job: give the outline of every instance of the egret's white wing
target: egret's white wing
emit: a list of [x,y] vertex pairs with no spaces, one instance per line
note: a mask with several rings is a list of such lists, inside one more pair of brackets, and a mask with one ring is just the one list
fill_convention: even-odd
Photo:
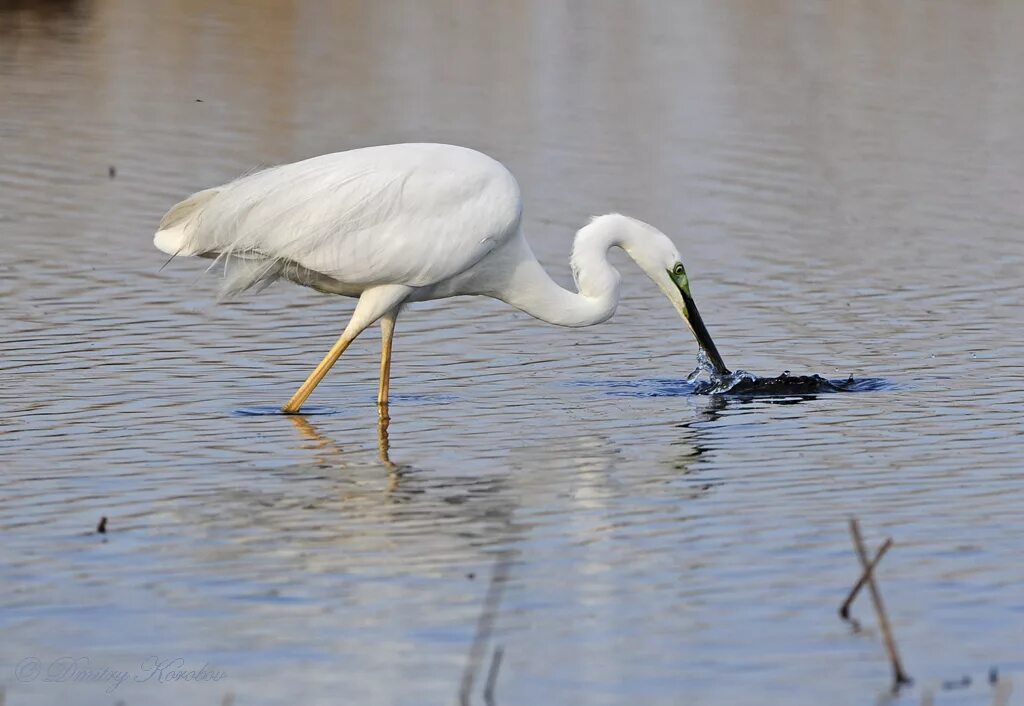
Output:
[[490,158],[469,149],[443,145],[395,145],[342,152],[267,169],[226,184],[204,198],[193,217],[178,211],[176,223],[187,217],[188,231],[182,235],[189,253],[213,253],[247,263],[228,287],[239,290],[273,280],[288,262],[357,288],[383,284],[434,285],[471,267],[518,228],[520,205],[518,187],[506,168]]

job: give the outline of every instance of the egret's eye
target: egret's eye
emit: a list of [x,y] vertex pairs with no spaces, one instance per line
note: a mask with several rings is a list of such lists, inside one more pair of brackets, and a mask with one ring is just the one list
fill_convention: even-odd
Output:
[[673,275],[677,276],[681,276],[685,274],[684,266],[680,263],[677,263],[674,267],[672,271]]

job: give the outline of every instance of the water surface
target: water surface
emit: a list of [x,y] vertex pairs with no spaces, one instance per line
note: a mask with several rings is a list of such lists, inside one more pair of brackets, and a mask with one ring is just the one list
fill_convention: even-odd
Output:
[[[9,704],[215,704],[231,693],[238,704],[452,704],[496,556],[511,557],[495,638],[506,650],[497,688],[498,704],[870,704],[887,691],[889,673],[867,601],[854,606],[867,631],[854,635],[835,611],[858,572],[845,521],[858,515],[870,544],[895,538],[879,577],[913,687],[898,702],[916,704],[932,688],[938,703],[990,704],[989,666],[1024,688],[1022,539],[1024,185],[1024,5],[1013,2],[509,2],[477,7],[445,2],[0,2],[0,578],[0,683]],[[308,418],[267,414],[287,399],[343,328],[352,302],[286,286],[219,307],[203,261],[165,260],[150,244],[160,215],[183,196],[265,165],[363,145],[410,140],[464,143],[501,158],[521,180],[526,230],[540,259],[566,284],[572,233],[591,215],[616,209],[658,225],[680,245],[702,315],[729,365],[758,373],[882,380],[877,389],[786,400],[692,394],[684,380],[697,351],[683,324],[649,281],[620,254],[624,301],[610,323],[584,331],[552,328],[497,303],[462,299],[413,306],[398,323],[390,427],[376,426],[377,334],[362,337],[315,393]],[[93,684],[25,678],[16,668],[31,657],[45,667],[66,656],[137,675],[151,656],[222,670],[219,682]],[[971,674],[969,688],[947,693],[940,684]]]

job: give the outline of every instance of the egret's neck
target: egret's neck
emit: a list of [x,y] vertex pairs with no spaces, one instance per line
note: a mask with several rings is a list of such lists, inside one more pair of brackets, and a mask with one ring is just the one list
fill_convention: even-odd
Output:
[[628,249],[629,234],[615,223],[604,221],[601,217],[579,231],[574,242],[571,265],[578,292],[570,291],[555,283],[537,261],[524,238],[520,235],[509,244],[512,248],[509,259],[516,263],[506,279],[492,295],[541,320],[561,326],[580,327],[601,323],[612,316],[618,304],[620,275],[608,260],[608,251],[613,245]]

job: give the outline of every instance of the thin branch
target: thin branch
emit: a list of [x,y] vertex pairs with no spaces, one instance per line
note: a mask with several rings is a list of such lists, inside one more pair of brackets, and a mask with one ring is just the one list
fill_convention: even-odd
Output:
[[499,645],[492,653],[492,658],[485,683],[484,696],[485,706],[494,706],[495,703],[494,696],[498,674],[503,656],[503,647]]
[[462,678],[459,694],[459,705],[469,706],[471,693],[495,622],[499,612],[511,558],[511,551],[503,551],[496,557],[494,569],[477,624],[476,630]]
[[856,584],[852,588],[840,608],[839,615],[843,620],[850,621],[850,607],[858,594],[873,573],[876,567],[893,543],[892,538],[887,538],[877,551],[874,557],[868,566],[862,573]]
[[862,567],[867,577],[867,582],[883,636],[883,641],[893,669],[894,683],[893,687],[896,692],[903,685],[912,683],[911,679],[903,669],[879,589],[870,568],[871,566],[863,540],[861,536],[858,521],[852,517],[849,522],[851,535]]

